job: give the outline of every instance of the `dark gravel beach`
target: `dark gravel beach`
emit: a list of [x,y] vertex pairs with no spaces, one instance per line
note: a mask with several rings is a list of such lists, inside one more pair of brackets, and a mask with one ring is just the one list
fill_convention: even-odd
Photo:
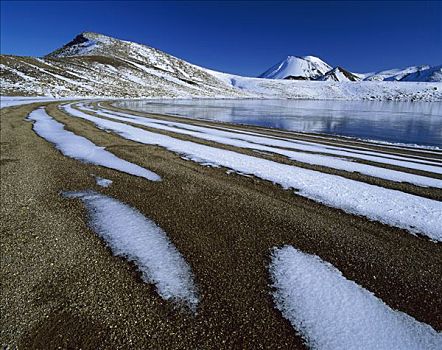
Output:
[[[337,267],[345,276],[372,292],[390,306],[442,331],[442,245],[395,228],[319,204],[264,180],[227,173],[223,168],[205,167],[159,147],[133,142],[99,129],[89,122],[67,116],[57,108],[58,101],[1,109],[1,331],[0,342],[4,347],[26,349],[80,348],[85,349],[180,349],[187,348],[210,349],[299,349],[304,348],[303,341],[273,305],[271,282],[267,273],[271,249],[289,244],[305,252],[315,254]],[[89,227],[86,211],[81,201],[63,198],[59,192],[91,189],[115,198],[137,209],[161,227],[189,264],[194,274],[200,300],[196,314],[160,298],[153,286],[143,282],[135,266],[123,259],[112,255],[111,251]],[[48,105],[47,112],[70,130],[107,149],[119,157],[154,171],[162,177],[162,182],[153,182],[123,173],[64,157],[54,146],[35,134],[26,116],[39,105]],[[337,175],[438,200],[442,199],[442,190],[382,180],[364,175],[294,162],[281,156],[257,153],[251,150],[216,144],[217,147]],[[265,132],[269,135],[314,140],[311,135],[291,135],[261,128],[230,126],[243,130]],[[154,115],[150,117],[216,127],[220,124],[166,116]],[[419,151],[396,151],[367,144],[368,148],[421,157]],[[109,188],[98,187],[92,174],[113,180]],[[214,146],[211,142],[161,131],[154,131]],[[328,142],[339,144],[352,141],[337,138]],[[422,171],[409,171],[427,176]]]

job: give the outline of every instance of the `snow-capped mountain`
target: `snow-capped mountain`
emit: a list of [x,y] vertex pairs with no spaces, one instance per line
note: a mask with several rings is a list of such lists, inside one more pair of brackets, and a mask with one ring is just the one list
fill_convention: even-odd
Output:
[[293,56],[289,56],[275,65],[259,76],[260,78],[275,79],[309,80],[313,80],[323,75],[332,69],[332,67],[317,57],[313,56],[307,56],[301,57]]
[[427,65],[415,66],[408,67],[401,69],[392,69],[369,73],[357,73],[351,72],[339,66],[334,68],[319,58],[314,56],[306,56],[302,57],[292,56],[288,56],[287,58],[279,62],[275,65],[259,76],[259,78],[274,79],[305,80],[332,81],[344,82],[345,81],[357,81],[361,80],[370,81],[403,81],[426,82],[442,82],[442,66],[431,67]]
[[[288,58],[265,73],[267,78],[252,78],[214,71],[192,64],[151,47],[94,33],[82,33],[62,47],[42,58],[0,55],[0,77],[1,95],[24,96],[85,97],[138,98],[261,98],[368,100],[429,101],[442,101],[441,67],[430,70],[413,71],[401,80],[413,80],[426,79],[432,83],[423,83],[387,81],[353,81],[363,76],[338,67],[334,69],[318,58],[312,56]],[[272,77],[280,79],[268,79]]]
[[428,69],[418,70],[414,72],[404,76],[401,80],[402,81],[408,81],[412,82],[412,81],[416,82],[420,81],[429,82],[442,82],[442,65],[438,66],[430,67]]
[[335,81],[339,82],[358,81],[362,79],[358,76],[348,71],[341,67],[336,67],[318,78],[315,80],[324,81]]
[[401,69],[395,69],[380,71],[380,72],[364,74],[365,80],[370,81],[404,81],[427,82],[442,82],[442,66],[438,66],[432,67],[428,65],[422,65],[420,66],[412,66]]

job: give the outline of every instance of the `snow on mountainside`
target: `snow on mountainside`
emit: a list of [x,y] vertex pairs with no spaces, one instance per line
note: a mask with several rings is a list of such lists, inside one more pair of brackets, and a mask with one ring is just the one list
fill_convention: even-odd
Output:
[[[187,62],[151,47],[94,33],[81,33],[66,45],[42,58],[0,55],[0,73],[1,95],[18,96],[85,97],[140,98],[264,98],[368,100],[427,101],[441,101],[442,99],[441,67],[415,77],[411,71],[404,79],[411,80],[427,79],[432,83],[361,81],[344,81],[344,77],[350,80],[363,77],[361,75],[348,72],[340,68],[333,69],[320,59],[312,56],[288,58],[265,73],[269,77],[280,77],[291,79],[265,79],[245,77],[209,70]],[[292,79],[317,79],[323,77],[323,81],[297,80]]]
[[345,82],[327,81],[290,80],[267,79],[246,77],[209,70],[207,71],[226,83],[243,91],[254,93],[256,97],[261,98],[301,99],[324,100],[362,100],[385,101],[442,101],[442,83],[407,82],[361,81],[349,81]]
[[313,56],[306,56],[302,57],[292,56],[288,56],[288,57],[275,65],[259,76],[260,78],[275,79],[311,80],[321,76],[332,69],[332,67],[317,57]]
[[403,69],[396,69],[386,70],[375,73],[365,74],[365,80],[370,81],[404,81],[427,82],[442,82],[442,66],[431,67],[427,65],[423,65],[419,66],[415,66],[407,67]]
[[442,82],[442,65],[439,66],[431,67],[425,70],[418,70],[405,76],[400,80],[402,81],[413,81],[438,82]]
[[348,71],[341,67],[337,67],[333,69],[326,73],[322,76],[316,79],[316,80],[323,81],[335,81],[339,82],[350,81],[358,81],[362,79],[358,76]]
[[248,97],[246,93],[228,87],[213,76],[196,66],[150,47],[93,33],[83,33],[61,48],[42,58],[25,57],[2,55],[1,60],[1,77],[2,95],[31,95],[74,96],[141,97],[190,97],[194,96],[209,97]]

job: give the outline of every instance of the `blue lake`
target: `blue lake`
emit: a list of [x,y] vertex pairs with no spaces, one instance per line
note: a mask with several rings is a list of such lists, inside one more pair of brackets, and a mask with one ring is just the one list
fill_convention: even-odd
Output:
[[442,147],[442,102],[384,102],[362,101],[329,101],[295,100],[226,100],[204,99],[202,100],[140,100],[124,101],[117,103],[122,107],[147,112],[174,115],[192,118],[267,127],[299,132],[305,132],[337,135],[388,142]]

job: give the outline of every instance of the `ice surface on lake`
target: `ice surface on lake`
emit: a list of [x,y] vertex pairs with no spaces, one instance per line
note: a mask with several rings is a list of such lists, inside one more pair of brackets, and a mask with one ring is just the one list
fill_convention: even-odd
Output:
[[437,350],[442,349],[442,334],[437,332],[428,325],[417,321],[407,314],[392,309],[370,292],[354,282],[347,279],[335,267],[315,256],[304,253],[291,246],[273,250],[270,272],[275,290],[273,294],[276,306],[306,341],[308,346],[313,349],[324,350],[347,349],[382,350]]
[[[203,100],[124,101],[118,102],[119,106],[152,113],[169,114],[193,118],[277,128],[293,131],[331,134],[398,143],[413,144],[442,147],[442,102],[343,101],[281,100],[275,99],[249,100],[235,100],[207,99]],[[354,81],[346,85],[355,86]]]
[[80,198],[87,207],[91,227],[110,247],[114,255],[123,257],[135,263],[141,272],[145,281],[149,283],[155,284],[158,294],[164,299],[186,304],[193,310],[197,308],[198,298],[190,268],[182,256],[168,238],[165,232],[151,220],[147,218],[135,209],[113,198],[90,191],[64,192],[64,196],[70,198]]
[[137,176],[145,178],[152,181],[157,181],[161,180],[160,176],[155,173],[130,162],[124,160],[105,150],[104,147],[99,147],[87,139],[64,129],[64,125],[58,122],[48,115],[44,108],[38,108],[29,114],[28,119],[34,121],[33,130],[40,136],[46,140],[56,145],[56,148],[61,151],[64,155],[84,162],[106,167]]

